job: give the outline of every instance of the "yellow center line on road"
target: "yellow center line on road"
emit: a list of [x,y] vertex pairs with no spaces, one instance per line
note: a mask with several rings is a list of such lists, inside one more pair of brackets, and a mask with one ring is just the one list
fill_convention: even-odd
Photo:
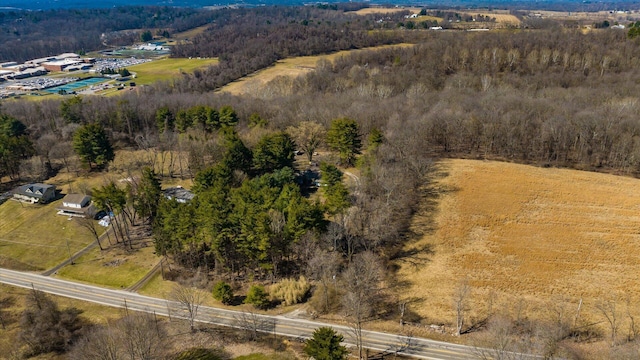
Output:
[[[146,296],[120,290],[114,290],[52,278],[34,274],[0,270],[0,281],[25,288],[34,288],[61,296],[122,308],[127,307],[134,311],[154,312],[159,315],[187,319],[191,317],[189,311],[178,302]],[[330,326],[344,333],[347,343],[351,345],[355,344],[354,334],[348,326],[343,325],[323,323],[300,319],[292,319],[281,316],[272,316],[260,314],[201,306],[195,321],[247,329],[248,326],[256,326],[255,319],[259,320],[258,331],[266,333],[274,332],[282,335],[300,338],[309,338],[314,330],[319,326]],[[387,334],[364,330],[362,341],[366,347],[377,351],[402,353],[424,359],[470,359],[474,357],[472,351],[468,349],[456,349],[456,344],[441,343],[419,338],[413,338],[398,334]],[[245,316],[252,316],[251,320]]]
[[[126,300],[128,304],[137,304],[146,307],[152,307],[166,310],[166,305],[161,305],[153,303],[154,302],[148,303],[141,302],[136,299],[136,294],[121,294],[122,297],[115,294],[103,293],[104,289],[96,288],[96,292],[78,287],[70,288],[66,286],[68,284],[58,284],[55,282],[46,282],[36,278],[15,276],[20,280],[27,282],[30,284],[47,289],[52,289],[57,291],[61,294],[65,294],[70,292],[74,292],[87,295],[87,296],[101,298],[105,300],[110,300],[113,302],[118,302]],[[59,296],[71,297],[92,302],[102,303],[97,301],[96,301],[69,295],[61,295]],[[163,300],[161,299],[149,298],[155,300]],[[25,284],[24,288],[29,288]],[[1,274],[0,279],[2,279]]]

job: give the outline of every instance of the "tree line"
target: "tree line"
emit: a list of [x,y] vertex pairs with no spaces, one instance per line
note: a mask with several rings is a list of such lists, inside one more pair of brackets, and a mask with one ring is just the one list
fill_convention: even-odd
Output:
[[63,9],[40,11],[0,11],[0,61],[22,61],[49,56],[66,52],[86,52],[98,50],[104,47],[103,41],[109,41],[109,45],[128,45],[140,39],[136,32],[127,32],[122,30],[168,28],[170,33],[182,31],[203,25],[210,21],[212,12],[200,9],[169,7],[130,7],[105,9]]
[[179,91],[204,91],[213,90],[236,79],[272,65],[276,61],[287,57],[313,55],[349,49],[368,47],[405,41],[406,36],[403,32],[373,31],[392,27],[396,20],[403,18],[401,14],[390,15],[382,22],[378,22],[374,15],[361,16],[313,7],[267,7],[258,9],[225,9],[217,11],[215,19],[206,31],[196,36],[190,42],[176,45],[172,50],[172,57],[200,56],[205,57],[218,57],[221,63],[201,71],[197,70],[191,75],[185,75],[183,79],[174,82],[172,89]]

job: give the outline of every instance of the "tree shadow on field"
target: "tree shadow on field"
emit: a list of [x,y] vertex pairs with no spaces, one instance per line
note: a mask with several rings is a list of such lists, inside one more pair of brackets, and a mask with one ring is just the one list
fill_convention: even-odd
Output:
[[430,261],[431,257],[434,253],[431,244],[425,244],[419,246],[408,249],[401,249],[394,254],[394,256],[391,260],[395,262],[392,266],[394,271],[399,270],[401,264],[406,264],[411,265],[415,270]]
[[419,268],[429,262],[434,254],[433,244],[426,242],[422,242],[424,237],[435,233],[437,229],[436,218],[439,212],[439,204],[443,197],[459,191],[456,187],[447,184],[443,184],[441,180],[449,176],[448,167],[440,162],[436,162],[425,178],[425,184],[419,189],[420,201],[416,211],[413,215],[412,223],[409,230],[405,235],[405,241],[390,258],[394,261],[393,270],[398,270],[402,264],[408,264],[415,268]]

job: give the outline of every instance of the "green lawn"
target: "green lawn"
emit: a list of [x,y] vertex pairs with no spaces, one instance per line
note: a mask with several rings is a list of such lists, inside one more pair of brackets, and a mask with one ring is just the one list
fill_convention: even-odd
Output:
[[176,58],[164,58],[146,63],[132,66],[127,68],[129,71],[136,73],[136,78],[132,80],[139,85],[150,84],[157,81],[168,81],[178,76],[182,73],[190,73],[199,68],[207,67],[208,65],[217,64],[218,60],[216,59],[198,59]]
[[177,283],[173,281],[164,280],[161,273],[158,273],[148,281],[138,292],[140,294],[149,296],[153,297],[168,298],[171,292]]
[[[56,207],[62,204],[62,200],[58,200],[46,205],[30,204],[25,204],[9,200],[0,206],[0,266],[23,270],[44,270],[52,267],[68,258],[69,252],[74,253],[91,243],[94,239],[90,233],[75,222],[68,220],[68,217],[57,215]],[[68,239],[69,250],[67,247]]]
[[153,252],[154,248],[148,247],[130,252],[123,249],[122,245],[115,245],[112,248],[102,251],[97,247],[78,259],[74,265],[67,266],[58,271],[58,276],[66,279],[88,283],[118,289],[126,288],[132,285],[142,278],[160,260]]

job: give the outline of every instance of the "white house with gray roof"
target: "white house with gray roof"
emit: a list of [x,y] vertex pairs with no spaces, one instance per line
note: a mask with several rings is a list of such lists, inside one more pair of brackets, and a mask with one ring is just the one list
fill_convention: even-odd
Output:
[[92,217],[96,211],[91,203],[91,197],[87,195],[81,194],[68,194],[63,198],[63,202],[62,206],[58,207],[58,215],[70,216],[79,217]]
[[55,185],[52,185],[40,183],[34,183],[21,186],[13,190],[13,198],[19,201],[31,203],[46,203],[55,199],[56,193],[56,189]]

